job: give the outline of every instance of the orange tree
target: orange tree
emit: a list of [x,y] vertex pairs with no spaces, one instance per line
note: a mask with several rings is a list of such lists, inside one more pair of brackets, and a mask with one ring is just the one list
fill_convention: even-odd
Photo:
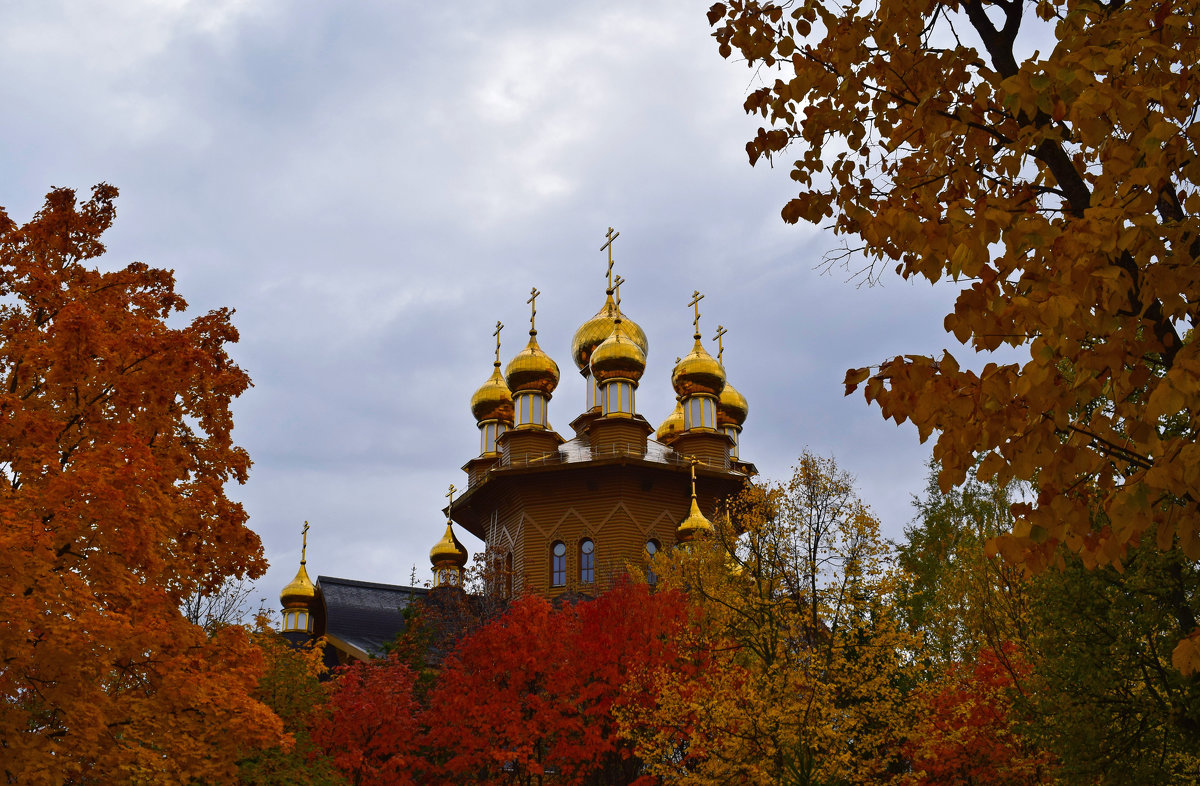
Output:
[[222,627],[210,635],[179,613],[180,602],[206,580],[213,592],[228,575],[258,576],[265,566],[258,539],[245,525],[246,513],[224,495],[225,482],[245,480],[249,457],[231,442],[230,401],[249,386],[248,376],[231,361],[224,346],[238,337],[224,309],[172,328],[166,320],[185,307],[168,272],[137,263],[102,273],[85,264],[105,252],[99,237],[113,222],[116,189],[102,184],[80,205],[70,189],[54,189],[32,221],[19,227],[0,209],[0,609],[0,777],[10,783],[227,781],[235,776],[237,756],[250,747],[279,740],[280,721],[251,695],[263,659],[242,628]]
[[[847,393],[861,385],[886,417],[914,422],[923,440],[936,431],[943,490],[961,483],[979,460],[979,477],[1033,481],[1037,498],[1015,506],[1015,530],[995,542],[1006,557],[1036,570],[1052,562],[1061,543],[1090,565],[1120,562],[1130,544],[1147,535],[1165,549],[1177,541],[1188,558],[1200,559],[1200,346],[1185,339],[1200,314],[1200,125],[1200,31],[1197,0],[876,0],[795,0],[781,4],[732,0],[714,5],[708,14],[724,57],[736,49],[767,77],[744,106],[770,121],[747,146],[752,163],[796,145],[792,176],[801,190],[782,210],[785,221],[826,221],[864,256],[870,277],[893,262],[901,276],[957,285],[961,291],[944,327],[973,350],[1023,347],[1029,360],[967,370],[948,352],[939,357],[908,355],[846,373]],[[1177,648],[1177,666],[1200,669],[1200,642],[1193,636]]]

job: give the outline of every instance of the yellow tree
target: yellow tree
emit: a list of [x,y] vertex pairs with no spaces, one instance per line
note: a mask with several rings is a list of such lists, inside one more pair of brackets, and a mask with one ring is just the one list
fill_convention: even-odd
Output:
[[804,454],[787,484],[754,491],[730,503],[729,518],[718,523],[714,537],[695,541],[656,563],[660,586],[684,588],[701,607],[703,636],[697,645],[710,661],[702,673],[685,679],[676,674],[662,674],[654,684],[657,708],[626,719],[629,733],[640,741],[639,754],[659,776],[694,783],[802,784],[824,782],[876,783],[884,777],[899,755],[900,736],[908,723],[901,693],[902,664],[918,642],[904,631],[893,606],[898,583],[876,521],[852,490],[851,479],[830,460]]
[[104,273],[85,264],[105,252],[99,236],[113,223],[116,189],[102,184],[80,205],[70,189],[55,189],[31,221],[20,228],[0,211],[0,781],[23,784],[228,782],[236,776],[236,759],[249,748],[280,739],[279,717],[250,696],[264,661],[241,627],[217,627],[211,634],[184,618],[179,605],[191,592],[212,593],[229,576],[258,576],[265,566],[258,537],[245,526],[246,513],[223,492],[227,480],[244,481],[250,460],[231,440],[230,403],[250,382],[224,350],[237,336],[224,309],[173,327],[166,320],[184,308],[170,273],[138,263]]
[[[949,351],[939,357],[908,355],[846,373],[847,393],[861,385],[886,417],[914,422],[923,440],[935,432],[942,490],[961,483],[978,462],[980,479],[1033,481],[1037,498],[1015,506],[1015,530],[995,543],[1007,557],[1036,570],[1052,562],[1061,543],[1092,565],[1120,562],[1129,545],[1148,535],[1164,550],[1177,541],[1189,559],[1200,559],[1200,347],[1184,338],[1200,316],[1200,165],[1197,108],[1200,104],[1200,30],[1197,0],[846,0],[795,0],[784,5],[738,0],[714,5],[709,14],[723,56],[737,49],[750,65],[778,78],[751,93],[744,107],[770,121],[747,146],[752,162],[797,147],[792,176],[801,190],[782,210],[785,221],[826,221],[867,259],[868,276],[893,263],[901,276],[956,284],[961,291],[944,327],[969,348],[991,351],[1006,345],[1027,349],[1029,360],[966,370]],[[1200,668],[1200,649],[1194,636],[1176,649],[1178,666]],[[1195,620],[1181,616],[1181,637],[1195,628]]]

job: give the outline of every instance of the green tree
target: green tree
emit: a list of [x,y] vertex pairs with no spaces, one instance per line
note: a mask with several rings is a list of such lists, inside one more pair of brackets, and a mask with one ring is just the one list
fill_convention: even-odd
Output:
[[[868,277],[893,264],[901,276],[950,283],[961,290],[945,329],[976,352],[1008,346],[1026,349],[1029,360],[968,370],[948,351],[940,357],[908,355],[846,373],[847,393],[861,385],[886,418],[914,421],[922,441],[936,432],[941,489],[960,484],[977,465],[979,478],[1035,482],[1036,497],[1017,503],[1014,530],[996,543],[1008,558],[1037,570],[1058,559],[1060,543],[1091,565],[1116,563],[1148,531],[1164,551],[1176,544],[1190,560],[1200,556],[1200,347],[1181,338],[1200,319],[1200,125],[1200,31],[1197,0],[1037,0],[879,0],[766,2],[735,0],[714,5],[708,15],[722,56],[738,50],[765,79],[744,104],[769,122],[747,146],[751,160],[795,155],[791,176],[801,190],[782,210],[785,221],[826,221],[866,259]],[[1175,651],[1179,667],[1200,669],[1199,632]]]
[[333,766],[332,759],[313,742],[313,728],[323,722],[328,713],[330,686],[322,679],[327,671],[323,662],[324,640],[318,640],[306,646],[296,647],[269,627],[269,617],[260,615],[254,641],[263,654],[266,666],[254,692],[256,698],[275,712],[282,722],[286,738],[278,745],[254,751],[239,763],[240,783],[257,786],[339,786],[347,782]]
[[1133,548],[1119,571],[1112,567],[1087,570],[1078,558],[1067,558],[1065,567],[1035,576],[1030,587],[1034,616],[1028,651],[1036,654],[1033,674],[1025,687],[1034,735],[1060,760],[1062,777],[1072,783],[1152,784],[1200,782],[1200,681],[1171,669],[1171,654],[1181,637],[1178,615],[1182,607],[1195,618],[1200,612],[1200,569],[1177,549],[1161,552],[1150,541]]
[[1029,636],[1030,602],[1023,570],[987,553],[987,542],[1012,528],[1013,519],[1010,510],[1016,491],[1015,483],[1002,487],[994,481],[984,483],[969,477],[963,485],[943,492],[937,484],[938,466],[931,460],[928,484],[923,496],[914,498],[917,517],[905,530],[905,541],[897,545],[898,561],[903,570],[904,603],[900,606],[912,630],[923,635],[922,660],[939,669],[973,660],[983,647],[1002,656],[1008,643],[1024,644]]

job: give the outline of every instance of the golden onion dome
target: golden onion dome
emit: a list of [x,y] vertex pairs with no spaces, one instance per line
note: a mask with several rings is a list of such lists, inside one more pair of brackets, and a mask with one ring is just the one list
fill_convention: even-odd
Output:
[[700,510],[695,496],[693,495],[689,514],[677,528],[677,537],[680,542],[690,542],[697,534],[704,533],[710,534],[715,531],[713,526]]
[[300,604],[305,604],[315,598],[316,594],[315,586],[307,574],[304,562],[302,561],[295,578],[283,588],[280,596],[281,604],[285,607]]
[[726,379],[724,370],[720,363],[705,350],[700,340],[700,336],[696,334],[694,348],[678,362],[673,371],[672,384],[677,395],[683,398],[698,394],[719,395],[725,386]]
[[718,426],[724,426],[731,425],[740,427],[745,421],[748,415],[748,403],[745,397],[730,384],[727,381],[725,386],[722,390],[718,400],[717,411],[717,420]]
[[500,370],[500,362],[496,361],[491,375],[488,379],[473,395],[470,402],[471,410],[477,422],[488,420],[497,420],[511,424],[514,418],[514,411],[512,395]]
[[627,332],[625,321],[620,319],[615,322],[611,335],[591,353],[590,369],[593,377],[600,383],[613,379],[626,379],[636,383],[645,371],[646,356],[644,351]]
[[681,401],[677,400],[675,408],[672,412],[662,423],[656,432],[655,439],[661,442],[666,442],[685,430],[685,415]]
[[465,548],[458,540],[454,533],[452,524],[448,523],[442,539],[431,549],[430,556],[431,563],[436,567],[443,563],[449,562],[461,568],[466,564],[468,556]]
[[514,394],[523,391],[537,391],[549,397],[559,382],[559,370],[557,365],[539,346],[536,339],[536,331],[531,330],[528,344],[508,364],[505,370],[505,380],[510,391]]
[[623,314],[615,302],[610,291],[602,308],[576,331],[572,340],[572,358],[582,374],[586,376],[593,352],[612,334],[616,318],[619,313],[627,335],[638,346],[644,357],[648,352],[648,341],[643,329]]

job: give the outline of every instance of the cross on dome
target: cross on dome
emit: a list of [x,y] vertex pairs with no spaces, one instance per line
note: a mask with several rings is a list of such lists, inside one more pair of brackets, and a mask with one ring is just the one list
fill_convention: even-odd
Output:
[[695,311],[694,321],[695,337],[698,341],[700,337],[699,324],[700,314],[699,307],[699,303],[705,296],[697,290],[694,290],[692,299],[687,305],[694,307]]
[[723,350],[723,344],[722,337],[728,332],[722,325],[718,325],[718,329],[716,334],[712,339],[718,343],[718,362],[722,362]]
[[614,287],[613,285],[612,272],[614,261],[612,255],[612,243],[619,236],[620,232],[614,232],[614,229],[610,226],[606,234],[607,240],[605,244],[600,247],[602,251],[607,250],[608,256],[607,276],[608,284],[607,291],[611,293]]
[[534,286],[531,290],[531,296],[526,302],[531,305],[531,322],[530,335],[536,335],[535,321],[536,313],[536,298],[541,294]]

